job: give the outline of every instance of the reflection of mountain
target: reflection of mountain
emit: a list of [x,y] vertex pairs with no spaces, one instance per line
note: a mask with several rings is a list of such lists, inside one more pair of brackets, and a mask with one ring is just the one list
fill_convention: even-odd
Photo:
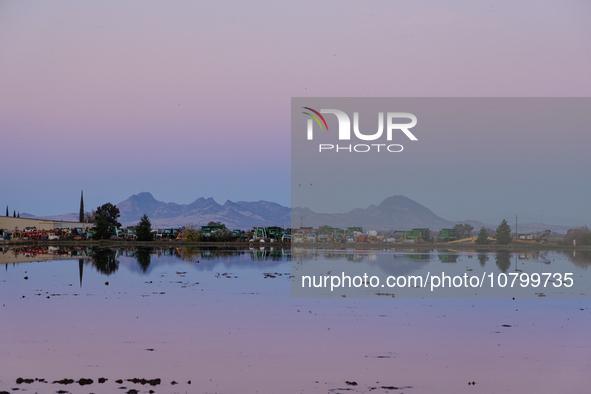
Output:
[[384,255],[388,260],[382,262],[378,264],[385,274],[397,277],[399,276],[414,275],[421,275],[415,272],[420,270],[432,262],[430,253],[407,253],[402,255],[392,255],[392,260],[389,259],[389,255]]

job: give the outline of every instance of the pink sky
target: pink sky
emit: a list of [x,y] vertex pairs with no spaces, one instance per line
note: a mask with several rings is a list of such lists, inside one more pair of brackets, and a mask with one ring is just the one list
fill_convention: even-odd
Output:
[[[0,4],[0,153],[1,176],[0,207],[43,215],[77,211],[80,190],[84,189],[88,209],[108,201],[116,203],[140,191],[151,191],[158,200],[186,203],[204,195],[218,200],[268,200],[290,205],[290,97],[319,96],[588,96],[591,89],[591,29],[588,23],[591,7],[588,1],[526,1],[506,3],[427,2],[345,1],[281,3],[271,2],[117,2],[83,3],[67,1],[49,3],[5,1]],[[401,193],[416,199],[420,192],[411,188]],[[439,216],[457,220],[454,212],[438,211]]]

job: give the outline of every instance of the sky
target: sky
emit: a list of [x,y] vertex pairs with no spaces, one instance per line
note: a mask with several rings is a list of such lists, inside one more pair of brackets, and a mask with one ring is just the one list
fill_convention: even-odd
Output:
[[[292,99],[292,206],[307,207],[316,212],[346,212],[355,208],[379,204],[388,197],[413,192],[412,199],[430,208],[436,213],[446,211],[445,216],[465,220],[480,220],[495,227],[504,219],[514,223],[516,214],[519,221],[553,224],[556,219],[562,224],[578,223],[591,217],[584,217],[591,193],[591,182],[583,181],[589,177],[589,148],[591,144],[591,98],[526,97],[402,98],[327,98],[308,97]],[[406,128],[414,141],[397,128],[387,133],[388,113],[401,112],[415,116],[416,124]],[[307,113],[313,112],[304,108],[316,109],[327,123],[322,129]],[[349,117],[349,126],[341,125],[331,109],[336,109]],[[408,115],[392,118],[392,123],[409,124]],[[339,134],[348,128],[351,135],[346,139]],[[378,129],[380,116],[382,120],[381,135],[377,137]],[[358,120],[358,132],[355,126],[355,112]],[[310,140],[308,123],[313,127]]]
[[[267,200],[290,206],[290,105],[292,97],[587,97],[591,91],[591,3],[584,1],[465,2],[461,1],[377,1],[273,2],[113,1],[91,2],[63,1],[0,1],[0,207],[41,216],[78,211],[81,189],[88,210],[106,202],[119,203],[134,194],[149,190],[157,200],[187,204],[200,197],[213,197],[217,202]],[[395,193],[414,199],[448,220],[483,219],[523,210],[510,202],[492,209],[475,206],[459,211],[452,192],[444,199],[424,193],[425,188],[417,174],[416,188],[411,184]],[[577,210],[554,206],[539,206],[526,213],[534,222],[542,208],[552,224],[591,224],[591,214],[586,205]],[[548,159],[557,166],[570,156],[562,150]],[[589,182],[584,177],[560,182],[558,187],[568,190],[570,184]],[[465,162],[476,164],[478,152],[466,150]],[[441,175],[456,183],[462,174]],[[579,164],[589,166],[589,158],[582,156]],[[457,185],[457,196],[462,196],[462,185]],[[527,194],[517,194],[516,198],[527,199]]]

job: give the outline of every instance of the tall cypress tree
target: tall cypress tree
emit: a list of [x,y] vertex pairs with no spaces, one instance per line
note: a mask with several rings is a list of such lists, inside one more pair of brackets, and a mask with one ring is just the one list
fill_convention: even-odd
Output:
[[6,208],[6,217],[9,217],[9,213],[8,206]]
[[79,222],[81,222],[81,224],[84,220],[84,208],[83,195],[83,191],[81,191],[80,212],[79,210]]
[[13,213],[13,217],[16,218],[16,212],[14,209]]

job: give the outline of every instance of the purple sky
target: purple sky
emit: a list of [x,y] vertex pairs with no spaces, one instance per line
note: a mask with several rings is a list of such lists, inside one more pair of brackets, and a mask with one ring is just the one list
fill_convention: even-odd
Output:
[[[136,193],[149,190],[158,200],[188,203],[202,196],[213,197],[222,204],[225,200],[267,200],[290,205],[290,97],[389,96],[411,97],[484,96],[588,96],[591,91],[591,28],[589,24],[591,5],[588,1],[537,1],[508,2],[417,2],[412,1],[242,2],[138,2],[103,1],[99,3],[3,1],[0,5],[0,208],[42,215],[76,212],[82,188],[88,210],[107,201],[117,203]],[[443,217],[454,221],[468,218],[443,204],[435,207],[411,187],[399,192],[426,205]],[[547,207],[555,210],[557,224],[573,218],[573,211],[560,207]],[[569,170],[560,166],[568,153],[552,158],[557,174]],[[478,152],[466,151],[467,160],[478,158]],[[473,219],[505,213],[489,211]],[[511,213],[516,209],[508,205],[502,209]],[[588,159],[581,159],[581,165],[589,165]]]

